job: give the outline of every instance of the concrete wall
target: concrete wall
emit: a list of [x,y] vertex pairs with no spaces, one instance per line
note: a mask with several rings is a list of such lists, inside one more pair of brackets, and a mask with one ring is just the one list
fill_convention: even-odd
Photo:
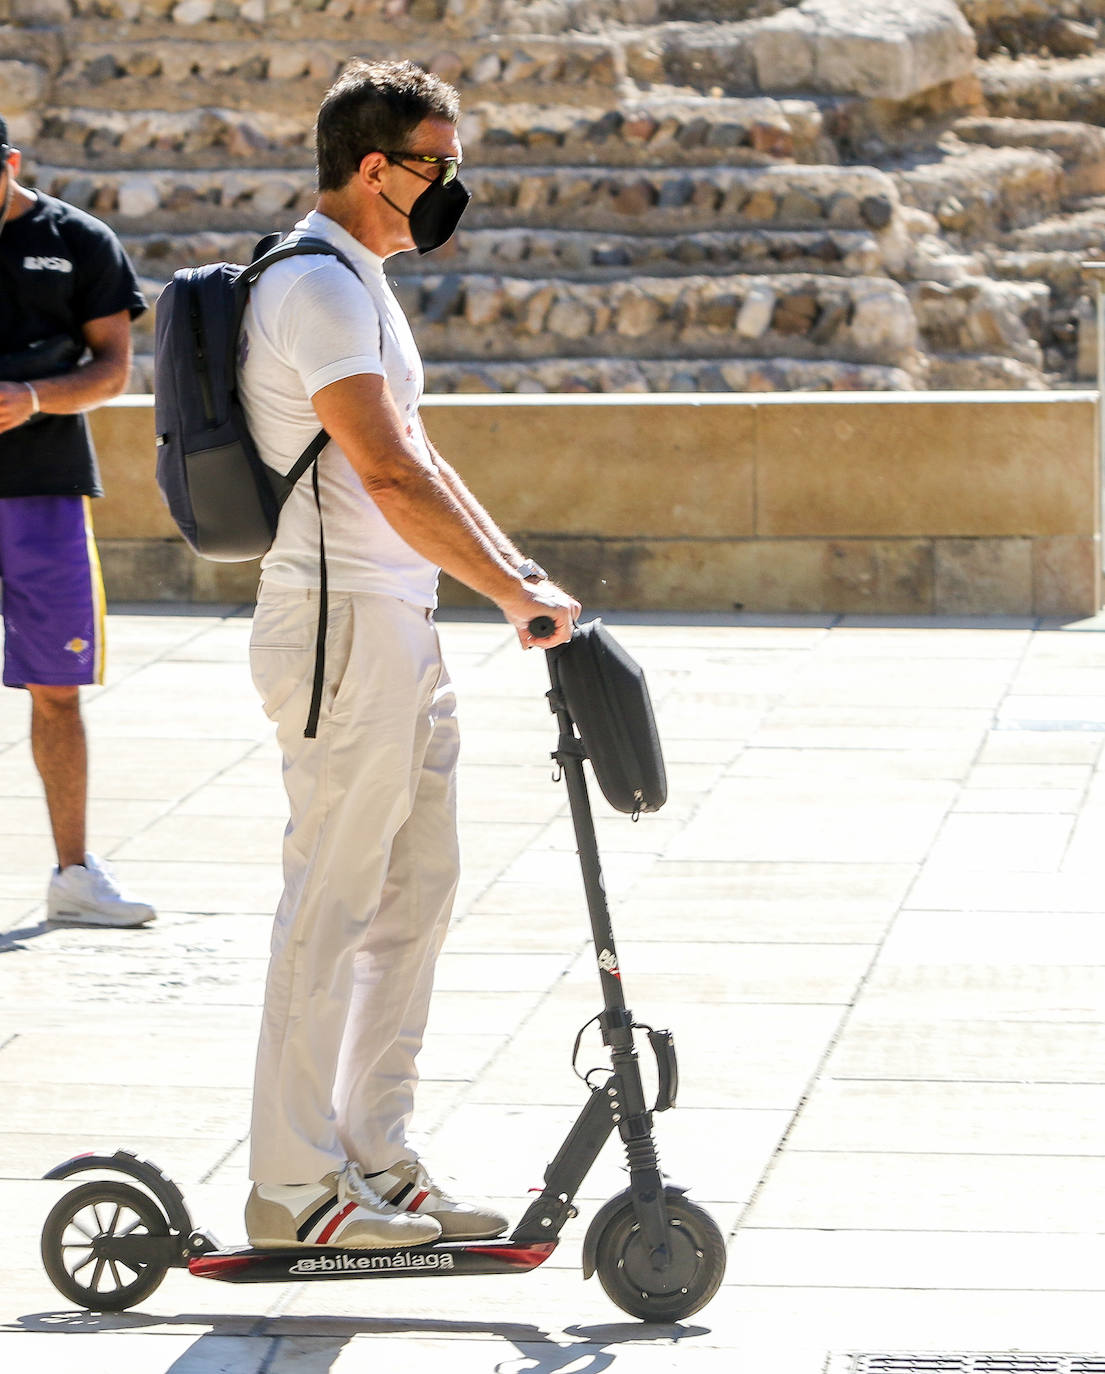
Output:
[[[821,611],[932,614],[1088,615],[1102,606],[1101,501],[1094,393],[981,393],[665,396],[456,396],[427,398],[425,417],[431,436],[504,528],[591,607],[782,612]],[[130,397],[99,410],[92,419],[108,496],[94,507],[108,594],[114,600],[249,600],[256,589],[255,565],[216,565],[197,560],[179,540],[153,482],[153,417],[149,398]],[[445,604],[478,604],[478,598],[445,579]]]

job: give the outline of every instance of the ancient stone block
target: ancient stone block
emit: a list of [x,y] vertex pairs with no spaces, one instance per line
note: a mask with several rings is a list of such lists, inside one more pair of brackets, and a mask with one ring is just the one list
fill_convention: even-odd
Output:
[[661,186],[657,203],[661,208],[672,208],[684,205],[691,199],[694,191],[694,182],[687,175],[665,179]]
[[794,156],[794,139],[792,131],[787,127],[776,124],[758,121],[749,126],[748,141],[753,150],[771,157],[781,159],[788,159]]
[[737,320],[738,303],[734,295],[728,292],[706,295],[700,303],[697,314],[698,321],[708,329],[729,331],[733,329]]
[[1033,612],[1040,616],[1088,616],[1096,614],[1102,603],[1101,552],[1099,541],[1091,536],[1060,535],[1032,540]]
[[500,316],[505,300],[505,294],[498,283],[475,280],[469,283],[464,294],[464,315],[466,322],[474,327],[482,327],[494,323]]
[[427,323],[440,323],[456,312],[461,304],[465,288],[462,280],[456,273],[444,277],[431,289],[422,307],[422,315]]
[[502,73],[502,62],[497,53],[487,53],[478,59],[469,70],[468,78],[473,85],[481,85],[493,83],[499,79]]
[[802,0],[801,4],[756,23],[749,37],[754,57],[760,90],[809,90],[903,101],[925,90],[968,76],[976,53],[973,34],[954,0],[887,0],[876,6],[865,0]]
[[628,216],[642,215],[653,206],[657,197],[656,189],[648,180],[640,179],[623,185],[618,188],[612,199],[612,209],[620,214]]
[[125,179],[119,186],[118,197],[119,212],[122,216],[130,218],[142,218],[152,213],[159,208],[161,200],[159,188],[150,177],[134,176]]
[[1032,540],[1025,538],[982,538],[978,539],[938,539],[934,541],[934,610],[936,614],[990,615],[999,614],[1023,614],[1025,608],[1032,605]]
[[101,539],[98,543],[105,590],[109,601],[170,601],[187,599],[191,592],[191,562],[197,561],[182,541],[122,540]]
[[172,10],[172,19],[174,23],[187,26],[202,23],[212,18],[214,10],[214,0],[181,0]]
[[519,326],[526,334],[537,335],[543,332],[547,315],[556,297],[556,289],[548,284],[536,290],[526,298]]
[[637,288],[631,287],[625,289],[621,295],[616,308],[615,327],[618,334],[624,337],[635,338],[642,337],[651,331],[660,319],[662,312],[660,303]]
[[741,208],[742,217],[751,221],[769,221],[774,219],[777,213],[779,203],[775,195],[766,190],[755,190],[744,203]]
[[893,214],[893,205],[888,197],[880,195],[871,195],[863,198],[860,204],[860,216],[864,223],[872,229],[882,229],[889,224]]
[[774,290],[765,284],[752,287],[741,306],[736,322],[736,330],[743,337],[749,339],[758,339],[766,332],[770,326],[775,307],[776,299]]
[[647,143],[656,133],[658,126],[656,121],[650,116],[644,113],[638,113],[627,118],[622,126],[622,137],[631,142]]
[[593,321],[592,313],[583,302],[570,298],[558,300],[552,307],[547,317],[545,327],[551,334],[575,340],[583,339],[591,332]]
[[783,220],[801,223],[819,220],[822,215],[822,208],[819,201],[803,190],[795,188],[784,194],[779,206],[778,217]]
[[887,284],[884,288],[873,284],[857,293],[850,333],[855,346],[872,357],[881,360],[896,359],[916,346],[916,321],[908,299],[899,286]]
[[777,92],[813,89],[815,66],[812,25],[799,8],[786,8],[769,21],[759,24],[749,37],[757,85],[761,91]]
[[818,307],[816,297],[806,293],[797,293],[783,298],[777,302],[772,318],[771,328],[776,332],[785,335],[805,334],[809,331],[816,316]]

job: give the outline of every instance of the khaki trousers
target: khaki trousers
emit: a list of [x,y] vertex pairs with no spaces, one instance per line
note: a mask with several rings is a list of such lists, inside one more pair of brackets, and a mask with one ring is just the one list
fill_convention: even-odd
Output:
[[330,593],[325,685],[316,740],[303,738],[313,678],[318,601],[315,592],[263,585],[254,619],[250,653],[251,671],[267,713],[276,723],[291,814],[283,848],[284,890],[276,912],[256,1067],[250,1173],[257,1183],[292,1184],[316,1181],[351,1158],[372,1172],[415,1154],[406,1141],[436,960],[445,934],[459,875],[455,775],[459,743],[453,690],[442,661],[436,628],[426,609],[391,598],[359,593]]

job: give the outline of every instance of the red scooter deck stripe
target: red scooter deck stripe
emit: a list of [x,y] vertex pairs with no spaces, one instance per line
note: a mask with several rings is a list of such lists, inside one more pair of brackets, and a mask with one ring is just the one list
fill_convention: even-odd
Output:
[[357,1205],[356,1201],[350,1201],[345,1206],[327,1225],[323,1230],[315,1243],[319,1245],[326,1245],[330,1239],[343,1221],[356,1209]]

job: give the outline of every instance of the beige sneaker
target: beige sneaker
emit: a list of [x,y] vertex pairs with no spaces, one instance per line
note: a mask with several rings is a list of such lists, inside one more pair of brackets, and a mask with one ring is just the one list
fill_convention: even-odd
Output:
[[306,1246],[331,1246],[356,1249],[398,1248],[432,1243],[442,1235],[442,1227],[431,1217],[402,1213],[385,1203],[364,1178],[358,1165],[349,1162],[341,1172],[332,1172],[315,1185],[254,1185],[245,1208],[246,1231],[251,1245],[260,1249]]
[[369,1181],[387,1203],[409,1215],[431,1217],[441,1225],[443,1240],[470,1240],[489,1239],[500,1235],[507,1229],[507,1218],[486,1205],[475,1205],[456,1200],[434,1183],[420,1160],[401,1160],[383,1171],[367,1175]]

